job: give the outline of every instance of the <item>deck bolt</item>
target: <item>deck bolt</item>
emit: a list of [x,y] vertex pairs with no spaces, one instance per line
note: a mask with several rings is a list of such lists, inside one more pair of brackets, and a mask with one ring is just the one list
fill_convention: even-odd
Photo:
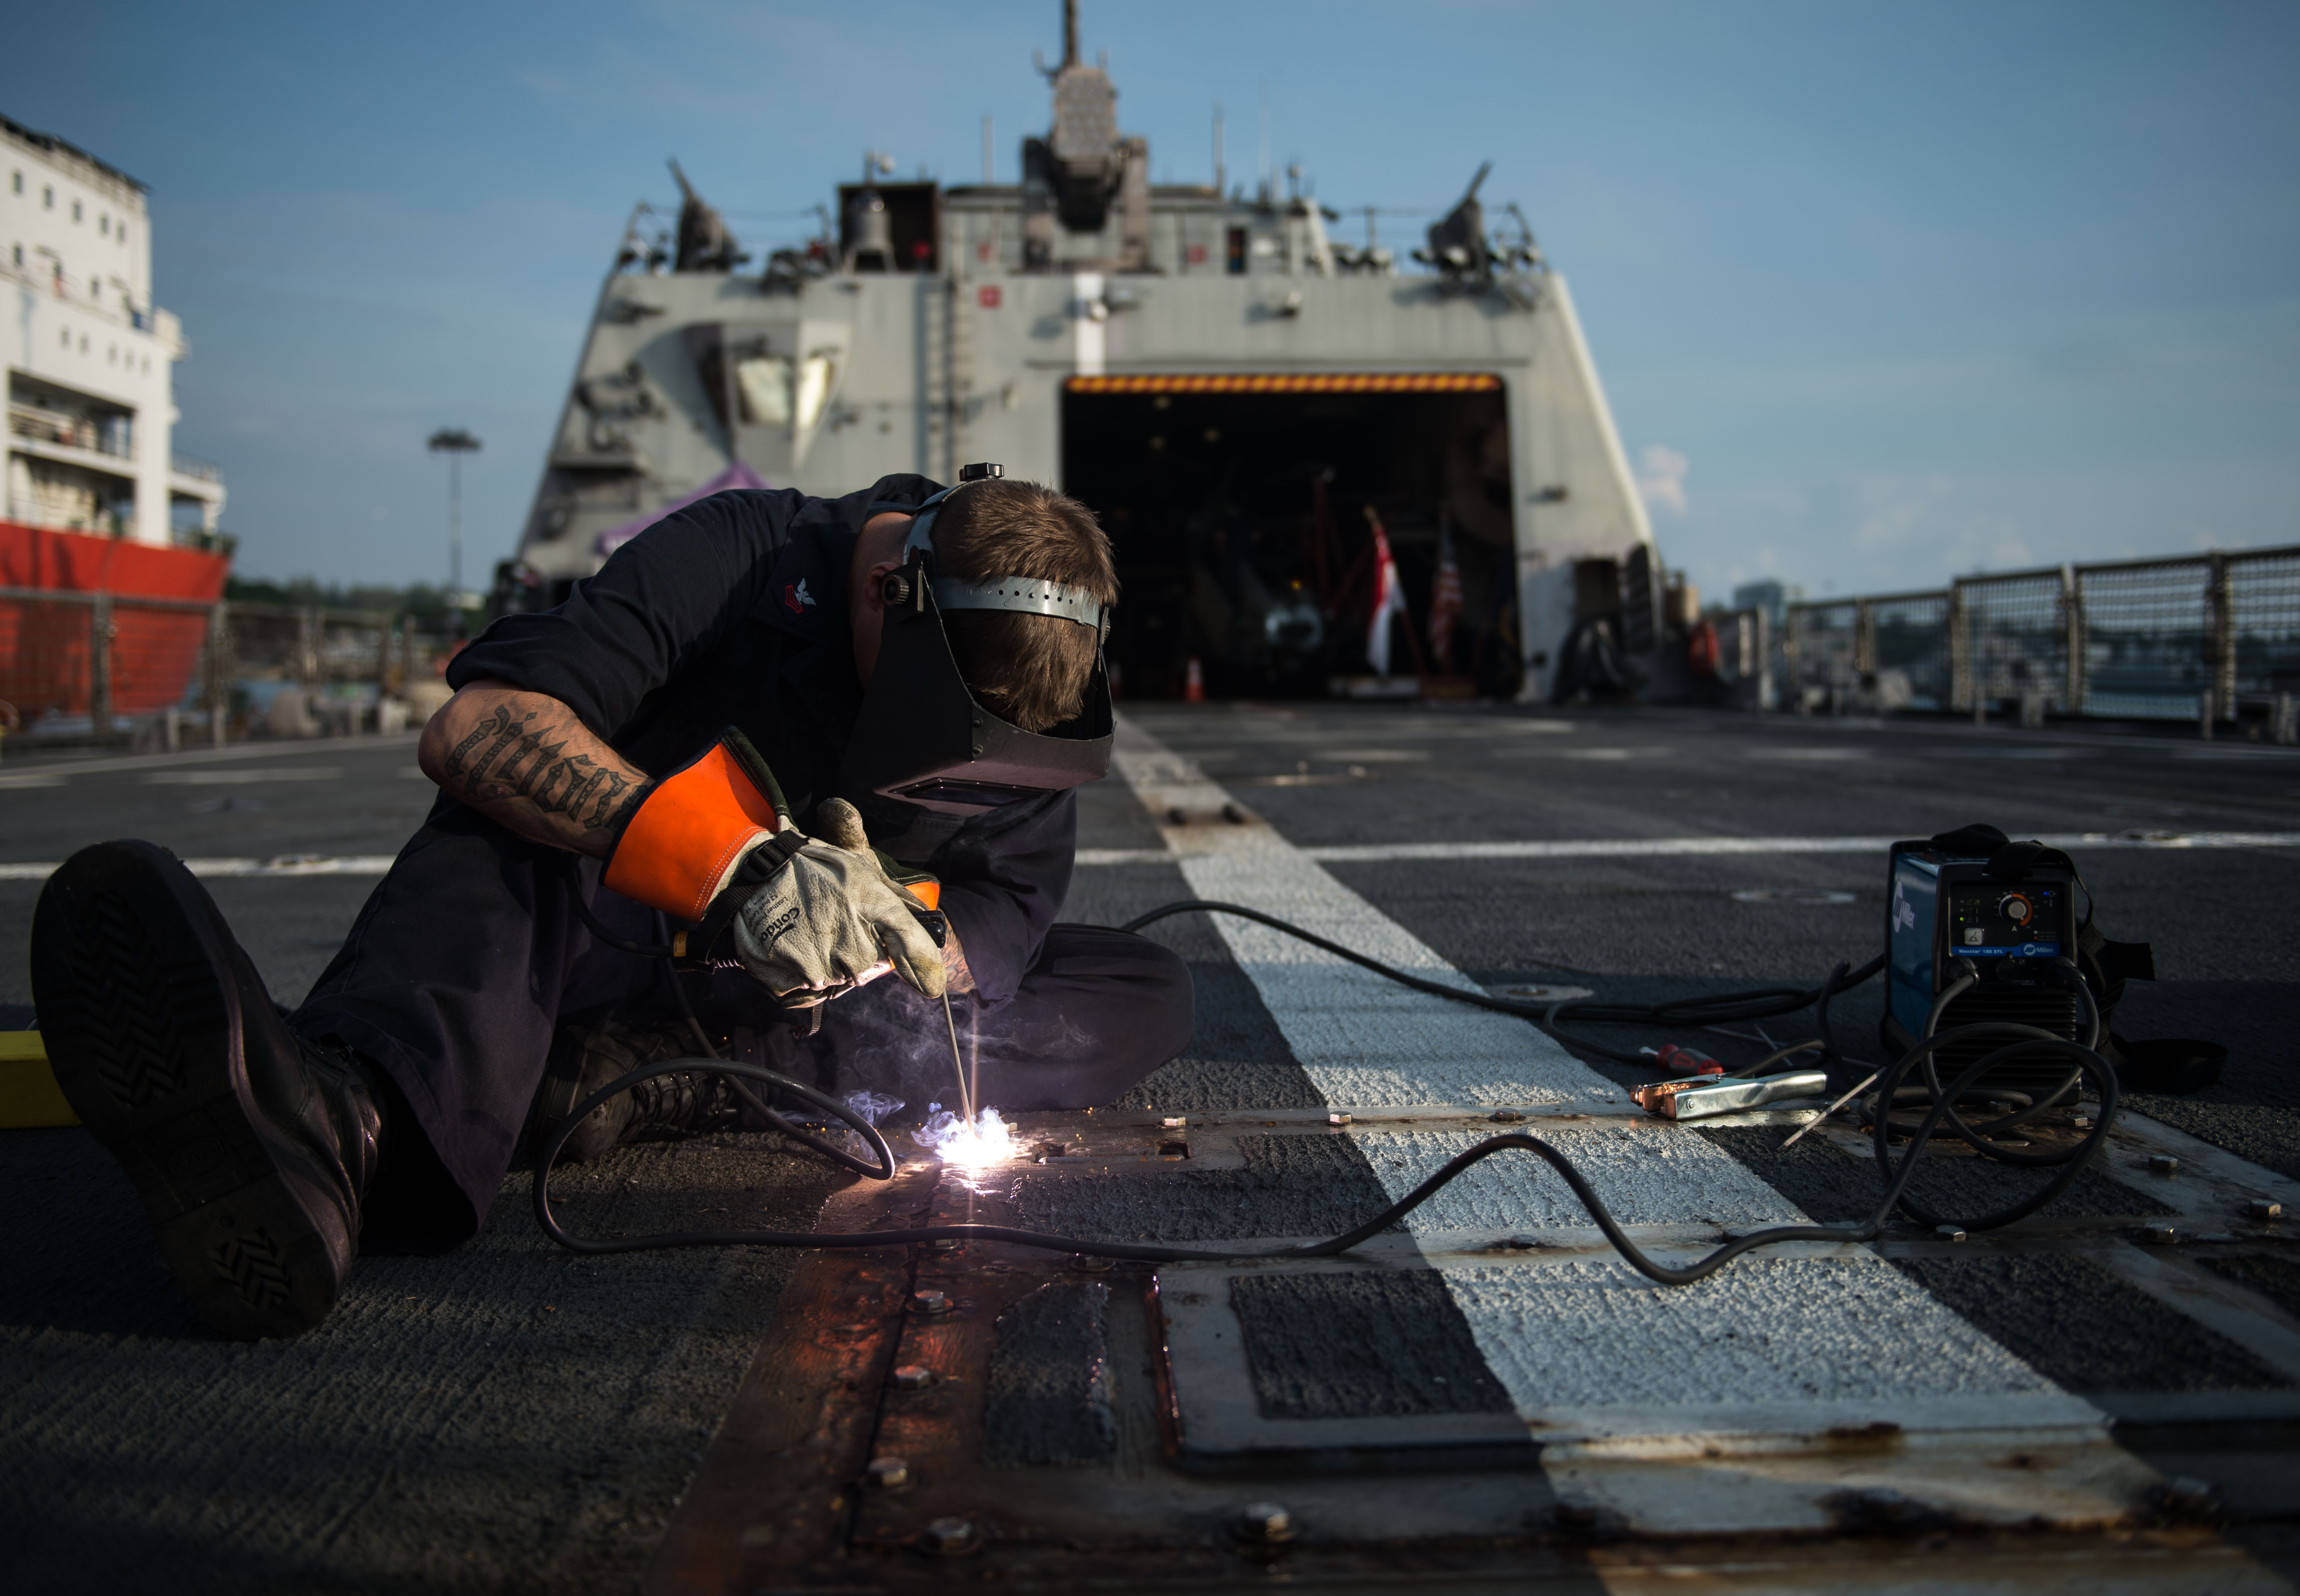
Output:
[[920,1534],[917,1543],[921,1550],[932,1555],[946,1557],[965,1555],[979,1549],[980,1536],[972,1520],[959,1517],[946,1517],[931,1520]]
[[1353,1123],[1353,1116],[1346,1112],[1334,1112],[1328,1116],[1329,1126],[1337,1127],[1346,1126]]
[[939,1291],[925,1290],[913,1293],[911,1300],[912,1309],[919,1314],[930,1316],[942,1314],[950,1310],[952,1303],[946,1293]]
[[2179,1231],[2171,1224],[2149,1224],[2141,1227],[2140,1237],[2143,1241],[2154,1245],[2176,1245],[2180,1238]]
[[1187,812],[1180,805],[1171,805],[1167,811],[1167,820],[1170,825],[1179,827],[1188,824],[1188,817]]
[[886,1491],[898,1491],[912,1484],[909,1466],[906,1460],[898,1457],[881,1457],[871,1460],[866,1468],[866,1478],[874,1488]]
[[1176,1130],[1186,1128],[1188,1122],[1187,1118],[1179,1116],[1162,1117],[1160,1123],[1162,1129]]
[[1294,1534],[1289,1513],[1281,1504],[1262,1501],[1248,1504],[1241,1510],[1237,1524],[1237,1532],[1244,1540],[1264,1544],[1278,1544],[1290,1540]]
[[936,1239],[930,1243],[931,1249],[938,1251],[951,1251],[956,1250],[960,1243],[956,1238],[945,1237]]
[[1079,1271],[1093,1273],[1108,1271],[1112,1268],[1114,1260],[1109,1258],[1083,1254],[1075,1254],[1071,1259],[1071,1268]]
[[931,1385],[936,1380],[935,1371],[927,1366],[912,1364],[897,1367],[891,1371],[891,1382],[896,1388],[902,1390],[919,1390]]
[[1248,822],[1249,817],[1242,806],[1234,802],[1230,802],[1224,804],[1221,811],[1224,819],[1230,823],[1242,825]]
[[1936,1233],[1943,1240],[1954,1243],[1962,1243],[1968,1239],[1966,1231],[1962,1227],[1952,1225],[1942,1225],[1936,1227]]
[[1525,1116],[1521,1112],[1513,1110],[1503,1109],[1496,1111],[1489,1116],[1490,1121],[1497,1123],[1516,1123],[1524,1119]]
[[2246,1204],[2246,1216],[2259,1221],[2270,1221],[2280,1219],[2283,1216],[2283,1209],[2280,1203],[2265,1200],[2253,1200]]
[[2162,1176],[2171,1176],[2179,1172],[2179,1160],[2172,1154],[2159,1152],[2149,1155],[2146,1166],[2150,1172]]
[[2092,1127],[2094,1121],[2092,1116],[2082,1114],[2071,1116],[2070,1124],[2074,1129],[2088,1130]]

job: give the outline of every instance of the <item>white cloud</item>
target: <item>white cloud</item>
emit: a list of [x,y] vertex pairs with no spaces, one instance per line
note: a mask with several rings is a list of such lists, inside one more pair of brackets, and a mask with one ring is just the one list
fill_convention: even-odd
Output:
[[1688,457],[1662,445],[1647,445],[1640,453],[1637,486],[1641,495],[1651,508],[1668,510],[1679,517],[1687,513],[1688,504],[1684,484],[1689,465]]
[[1932,512],[1953,493],[1954,484],[1943,478],[1908,478],[1887,476],[1855,476],[1851,481],[1857,518],[1854,538],[1861,545],[1873,548],[1904,544],[1916,538],[1938,542],[1939,536],[1938,519]]

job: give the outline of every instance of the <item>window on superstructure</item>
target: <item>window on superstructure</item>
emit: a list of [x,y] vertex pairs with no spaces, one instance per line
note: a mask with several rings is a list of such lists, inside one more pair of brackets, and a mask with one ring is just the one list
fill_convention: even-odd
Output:
[[74,200],[71,208],[72,220],[76,224],[82,220],[83,213],[81,202]]
[[13,193],[20,195],[24,192],[24,185],[23,175],[21,170],[12,171],[12,185]]
[[44,208],[54,209],[54,190],[52,186],[43,186],[43,197]]
[[109,237],[110,229],[110,224],[108,213],[100,213],[99,220],[99,235]]

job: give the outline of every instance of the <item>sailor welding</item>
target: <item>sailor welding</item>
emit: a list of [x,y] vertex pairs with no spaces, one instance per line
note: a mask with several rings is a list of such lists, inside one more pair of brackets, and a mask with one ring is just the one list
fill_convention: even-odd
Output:
[[[829,1093],[898,1100],[897,1124],[966,1098],[1024,1110],[1104,1104],[1181,1051],[1193,1029],[1190,977],[1171,952],[1125,932],[1057,923],[1075,864],[1076,787],[1106,770],[1113,724],[1102,652],[1117,590],[1110,544],[1085,505],[980,465],[949,488],[905,474],[836,500],[762,489],[718,493],[655,523],[553,611],[502,617],[451,664],[453,697],[425,727],[418,760],[442,791],[300,1009],[283,1015],[206,893],[171,852],[138,840],[91,845],[51,877],[34,916],[30,971],[49,1056],[74,1110],[135,1181],[167,1261],[211,1325],[238,1336],[296,1334],[325,1318],[358,1251],[443,1251],[477,1233],[530,1123],[548,1130],[604,1083],[642,1065],[721,1047]],[[649,1135],[739,1122],[722,1077],[698,1071],[659,1076],[594,1110],[569,1140],[577,1154]]]

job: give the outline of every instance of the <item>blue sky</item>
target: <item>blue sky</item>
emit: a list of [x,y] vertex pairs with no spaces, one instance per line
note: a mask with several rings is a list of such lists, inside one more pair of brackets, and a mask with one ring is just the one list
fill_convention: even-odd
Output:
[[[2300,540],[2300,9],[2287,4],[1520,4],[1084,0],[1086,46],[1109,53],[1125,128],[1148,136],[1161,181],[1208,176],[1212,105],[1225,103],[1232,174],[1252,170],[1265,92],[1276,162],[1300,160],[1329,205],[1442,210],[1481,158],[1496,162],[1486,198],[1519,201],[1574,292],[1626,445],[1652,479],[1662,552],[1709,591],[1765,574],[1839,594],[1930,585],[1956,571]],[[19,9],[0,53],[0,112],[79,144],[152,185],[160,301],[183,316],[194,353],[179,372],[179,446],[224,464],[246,574],[433,580],[445,575],[444,467],[421,446],[435,426],[468,425],[488,443],[466,470],[468,573],[512,549],[600,277],[632,202],[673,198],[663,160],[673,154],[752,246],[785,242],[871,145],[954,182],[979,176],[980,116],[995,115],[1001,179],[1048,110],[1030,53],[1059,51],[1055,0],[799,6],[704,0],[348,7],[221,3]],[[1388,218],[1391,243],[1422,222]]]

